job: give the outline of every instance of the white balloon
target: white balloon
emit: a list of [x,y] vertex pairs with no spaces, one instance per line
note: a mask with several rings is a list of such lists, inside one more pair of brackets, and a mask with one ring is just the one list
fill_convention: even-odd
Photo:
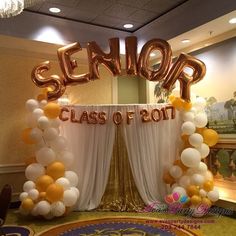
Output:
[[195,167],[194,170],[198,173],[202,173],[202,174],[206,172],[208,168],[206,164],[202,162],[201,163],[200,161],[199,166]]
[[204,181],[204,176],[203,176],[199,174],[194,174],[189,178],[191,178],[191,182],[193,185],[202,186],[202,185]]
[[75,204],[77,201],[78,200],[76,192],[74,190],[68,189],[70,190],[65,190],[63,196],[63,201],[65,205],[65,206],[70,207],[74,205],[75,205]]
[[194,121],[194,117],[195,117],[193,112],[184,112],[183,117],[183,121],[188,121],[193,122]]
[[203,143],[198,147],[196,148],[199,152],[201,156],[202,160],[203,159],[209,155],[210,150],[209,146],[204,143]]
[[197,133],[194,133],[190,135],[188,141],[189,139],[189,142],[192,146],[197,147],[201,146],[202,142],[203,144],[203,139],[202,135],[201,135]]
[[208,121],[207,116],[205,113],[200,113],[196,115],[194,119],[194,123],[196,127],[201,128],[205,127],[206,126]]
[[179,186],[175,187],[172,191],[172,193],[176,193],[176,192],[180,194],[181,195],[187,195],[186,192],[186,190],[182,187]]
[[29,114],[26,119],[26,121],[27,125],[31,128],[33,128],[37,127],[37,119],[31,114]]
[[39,106],[42,110],[47,104],[47,100],[42,100],[41,102],[40,100]]
[[58,153],[57,157],[58,161],[62,162],[65,166],[67,168],[71,167],[71,164],[72,166],[74,160],[74,156],[71,152],[67,151],[63,151],[59,153]]
[[58,130],[54,128],[50,127],[52,128],[48,128],[44,130],[43,136],[46,141],[51,141],[57,138],[58,136]]
[[205,99],[201,97],[197,97],[193,103],[193,105],[196,109],[200,110],[204,110],[204,109],[206,106],[206,100]]
[[212,174],[208,169],[204,174],[205,181],[209,180],[213,180],[213,175]]
[[46,219],[49,220],[50,220],[54,218],[54,217],[51,211],[47,214],[42,216]]
[[195,116],[198,112],[197,109],[193,107],[190,109],[190,113],[191,111]]
[[60,136],[58,137],[52,141],[50,142],[51,146],[56,152],[60,152],[65,150],[67,145],[66,139],[64,137]]
[[50,122],[51,127],[58,128],[59,128],[61,123],[60,119],[56,118],[57,119],[51,119]]
[[47,146],[44,140],[42,139],[41,141],[36,143],[35,146],[36,151],[37,151],[44,147],[48,147]]
[[219,198],[219,192],[215,187],[213,190],[208,192],[207,195],[207,196],[209,199],[210,200],[213,202],[216,202]]
[[50,148],[46,147],[44,147],[42,148],[36,152],[36,160],[41,164],[45,166],[46,166],[55,160],[56,156],[55,152]]
[[52,215],[57,217],[62,216],[65,212],[65,208],[66,210],[64,203],[60,201],[58,201],[51,204],[51,211]]
[[35,183],[33,181],[29,180],[30,181],[26,181],[23,186],[23,190],[26,192],[29,192],[30,190],[35,188]]
[[193,122],[189,121],[187,121],[183,123],[181,129],[183,134],[190,135],[194,133],[196,129],[196,128]]
[[204,189],[200,189],[199,192],[200,196],[202,197],[206,197],[207,195],[206,191]]
[[36,189],[31,189],[28,193],[29,197],[33,200],[34,200],[38,199],[39,193],[40,192]]
[[201,160],[201,157],[199,151],[194,148],[187,148],[183,150],[181,154],[181,160],[184,165],[188,167],[194,167],[198,166]]
[[33,163],[28,166],[27,167],[25,171],[25,175],[28,180],[30,180],[35,181],[39,176],[40,178],[40,176],[45,174],[45,169],[41,164],[37,163]]
[[38,101],[34,99],[29,99],[28,101],[27,99],[25,106],[27,110],[31,112],[35,109],[38,108]]
[[48,118],[45,116],[41,116],[38,120],[38,127],[43,130],[48,128],[49,126],[50,128],[50,123]]
[[78,191],[78,188],[74,187],[73,187],[69,188],[74,191],[76,193],[77,197],[78,199],[80,195],[79,189]]
[[19,197],[20,201],[22,201],[27,198],[28,198],[28,193],[26,192],[22,192]]
[[34,141],[38,142],[42,141],[42,137],[43,133],[42,132],[39,128],[35,127],[37,128],[33,128],[30,133],[30,138]]
[[169,170],[170,175],[175,178],[180,178],[178,177],[182,176],[183,172],[181,168],[179,166],[173,165],[175,166],[172,166]]
[[44,200],[43,201],[39,201],[37,204],[37,210],[39,215],[43,215],[43,216],[48,214],[49,213],[51,208],[50,203]]
[[58,178],[55,182],[57,184],[61,185],[65,191],[66,190],[69,189],[71,185],[69,180],[68,179],[64,177],[62,177]]
[[65,171],[65,176],[69,181],[71,185],[71,186],[76,187],[78,184],[78,176],[75,172],[71,171]]
[[197,173],[195,168],[189,168],[186,173],[188,176],[192,176],[193,174]]
[[42,116],[44,115],[44,113],[42,109],[38,108],[34,109],[34,111],[32,113],[35,118],[38,119]]
[[189,187],[190,183],[190,177],[186,175],[185,175],[181,177],[178,182],[180,186],[186,189],[188,185]]

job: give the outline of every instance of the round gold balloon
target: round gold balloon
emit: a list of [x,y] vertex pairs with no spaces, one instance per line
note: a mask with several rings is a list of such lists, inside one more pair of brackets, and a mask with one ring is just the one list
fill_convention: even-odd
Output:
[[54,162],[48,165],[46,169],[47,176],[48,175],[50,176],[55,180],[59,178],[64,176],[65,172],[65,167],[63,163],[59,162],[55,161],[57,162]]
[[182,110],[183,108],[183,102],[184,102],[181,98],[177,97],[172,101],[173,108],[174,107],[178,110]]
[[61,109],[59,105],[55,103],[51,102],[47,104],[44,108],[44,112],[45,116],[46,116],[51,119],[55,119],[56,118],[60,115]]
[[29,211],[33,209],[34,205],[34,203],[32,199],[28,198],[27,198],[23,200],[21,204],[22,209]]
[[48,201],[53,202],[60,201],[63,197],[64,190],[62,186],[58,184],[52,184],[50,185],[49,185],[46,191],[46,196],[47,200],[50,200]]
[[35,141],[30,138],[30,133],[32,129],[31,128],[27,128],[23,130],[22,135],[22,139],[24,143],[29,144],[35,144]]
[[189,197],[191,197],[195,195],[199,195],[199,188],[197,186],[193,185],[189,185],[186,190],[187,190],[187,193]]
[[202,199],[201,198],[201,197],[197,195],[193,195],[190,200],[192,204],[192,205],[196,205],[200,204]]
[[36,181],[36,188],[37,188],[39,192],[45,192],[48,186],[54,182],[53,178],[51,176],[47,175],[43,175],[39,177]]
[[205,143],[210,147],[214,146],[218,141],[219,140],[219,136],[217,132],[215,130],[211,129],[206,129],[203,131],[203,135],[204,143]]
[[204,181],[203,188],[204,190],[208,192],[212,190],[213,190],[214,185],[213,181],[209,180],[205,182]]

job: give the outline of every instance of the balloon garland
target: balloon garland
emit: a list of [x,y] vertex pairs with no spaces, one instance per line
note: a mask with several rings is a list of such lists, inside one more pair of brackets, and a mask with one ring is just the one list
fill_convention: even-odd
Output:
[[28,112],[27,121],[29,127],[22,131],[22,139],[25,144],[34,144],[36,149],[35,156],[26,159],[26,166],[25,175],[27,179],[23,186],[23,191],[20,195],[20,199],[21,203],[20,208],[20,212],[25,215],[42,216],[47,219],[51,219],[55,217],[59,217],[67,214],[77,202],[79,197],[79,191],[77,187],[78,183],[78,177],[76,173],[70,170],[74,158],[72,153],[67,150],[67,141],[64,137],[60,135],[60,122],[58,118],[61,108],[57,103],[47,102],[46,97],[47,99],[46,93],[42,93],[37,98],[37,100],[33,99],[27,100],[25,105]]
[[219,192],[214,186],[212,173],[208,169],[207,165],[204,163],[204,159],[208,156],[210,150],[209,147],[214,146],[218,141],[218,135],[216,131],[206,128],[207,122],[207,115],[205,111],[206,102],[204,98],[198,97],[192,102],[194,103],[184,101],[180,98],[170,94],[169,99],[172,104],[180,113],[183,122],[181,127],[182,137],[182,150],[180,154],[180,159],[175,160],[172,166],[164,174],[163,179],[165,183],[170,185],[172,193],[166,196],[168,202],[174,202],[169,199],[176,195],[184,197],[186,200],[184,205],[193,209],[193,215],[200,216],[204,215],[206,211],[203,212],[199,215],[197,211],[199,207],[203,205],[209,209],[213,203],[219,199]]

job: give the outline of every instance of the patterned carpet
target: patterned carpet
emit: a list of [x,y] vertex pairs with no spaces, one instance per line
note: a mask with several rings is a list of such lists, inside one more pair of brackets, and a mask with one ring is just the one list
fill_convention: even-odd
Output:
[[[7,217],[6,225],[11,225],[26,226],[32,230],[36,235],[45,236],[57,236],[56,232],[61,233],[61,236],[97,236],[102,235],[111,236],[122,236],[127,235],[138,236],[142,235],[151,236],[157,235],[162,236],[171,236],[175,235],[179,236],[183,235],[208,236],[234,236],[236,231],[236,220],[228,217],[215,217],[211,216],[202,218],[187,218],[183,216],[159,213],[155,212],[151,213],[128,213],[106,212],[73,212],[66,217],[47,221],[40,219],[31,218],[20,216],[17,210],[11,210]],[[114,229],[113,234],[107,234],[110,232],[102,232],[106,234],[97,234],[102,230],[112,230]],[[19,234],[16,236],[29,236],[26,234]],[[137,232],[127,231],[131,228]],[[7,235],[8,236],[12,236],[11,234]],[[83,229],[85,231],[79,231]]]

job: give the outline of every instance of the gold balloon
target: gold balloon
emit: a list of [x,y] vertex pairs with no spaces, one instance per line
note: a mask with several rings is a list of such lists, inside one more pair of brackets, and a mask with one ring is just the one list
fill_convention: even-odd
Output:
[[[154,39],[149,41],[143,46],[139,56],[138,65],[139,75],[144,78],[151,81],[159,81],[163,80],[166,76],[168,72],[171,63],[172,57],[171,59],[172,53],[171,48],[169,44],[165,40],[159,39]],[[149,62],[149,58],[150,54],[153,50],[157,50],[161,53],[162,57],[160,65],[158,69],[150,69]]]
[[37,99],[38,101],[47,100],[47,95],[45,94],[39,94],[37,97]]
[[192,103],[190,102],[188,102],[184,101],[183,104],[183,108],[185,111],[189,111],[192,107]]
[[46,192],[40,192],[39,195],[38,200],[40,201],[41,200],[45,200],[46,198]]
[[202,134],[203,136],[204,143],[205,143],[210,147],[214,146],[218,141],[219,140],[219,136],[218,134],[215,130],[211,129],[205,129]]
[[207,197],[206,197],[202,198],[202,199],[201,203],[208,206],[209,207],[211,207],[212,203]]
[[204,190],[208,192],[212,190],[213,190],[214,185],[213,181],[209,180],[205,182],[204,181],[203,188]]
[[35,144],[35,141],[30,138],[30,133],[32,130],[32,128],[27,128],[23,130],[22,135],[22,141],[27,144]]
[[36,66],[32,71],[31,76],[31,78],[35,85],[41,88],[45,88],[50,86],[53,87],[53,90],[47,92],[47,96],[48,100],[55,100],[61,96],[62,96],[66,89],[65,83],[64,79],[60,77],[57,75],[52,75],[48,78],[45,78],[42,74],[50,69],[50,63],[49,61],[45,61]]
[[61,69],[65,79],[65,85],[74,85],[78,84],[85,83],[89,82],[89,76],[88,72],[87,74],[76,75],[74,74],[74,70],[77,66],[77,64],[76,60],[71,60],[71,56],[77,52],[82,50],[82,49],[79,43],[77,42],[65,46],[58,49],[57,53]]
[[21,204],[22,209],[27,210],[25,211],[29,211],[33,209],[34,205],[34,203],[32,199],[28,198],[27,198],[23,200]]
[[125,39],[126,57],[126,73],[129,75],[137,75],[138,70],[137,69],[137,37],[133,36],[129,36],[131,37],[126,37]]
[[181,98],[177,97],[171,102],[173,107],[175,107],[178,111],[179,109],[179,111],[183,109],[183,102],[184,102]]
[[187,193],[189,197],[191,197],[195,195],[199,195],[199,188],[197,186],[193,185],[189,185],[186,190],[187,190]]
[[109,41],[110,49],[110,53],[104,53],[96,43],[95,41],[87,43],[87,49],[89,65],[90,76],[90,80],[94,80],[100,78],[98,67],[101,63],[102,64],[114,75],[112,76],[119,75],[121,72],[121,67],[119,49],[119,39],[117,38],[110,38]]
[[192,204],[192,205],[196,205],[200,204],[202,200],[200,196],[196,195],[193,195],[190,199],[190,200]]
[[[180,97],[184,100],[188,102],[190,101],[190,89],[191,85],[196,83],[200,81],[204,76],[206,72],[206,68],[205,64],[201,61],[189,55],[183,53],[182,52],[176,61],[172,66],[163,83],[163,88],[169,90],[173,87],[177,80],[179,80],[180,86]],[[191,76],[184,72],[185,67],[186,68],[190,68],[193,70],[193,74]]]
[[43,110],[44,110],[44,112],[45,116],[46,116],[51,119],[55,119],[56,118],[60,115],[61,111],[61,109],[59,105],[55,103],[51,102],[49,103],[45,106]]
[[171,95],[170,94],[168,98],[171,103],[175,100],[176,97],[172,94]]
[[50,176],[55,180],[59,178],[64,176],[65,172],[65,167],[63,163],[56,161],[52,163],[47,166],[46,170],[46,174]]
[[47,175],[43,175],[39,177],[36,181],[36,188],[37,188],[39,192],[45,192],[48,186],[54,182],[53,178],[51,176]]
[[51,202],[53,202],[60,201],[63,197],[64,190],[62,186],[58,184],[53,184],[49,185],[46,191],[46,199],[50,201]]

